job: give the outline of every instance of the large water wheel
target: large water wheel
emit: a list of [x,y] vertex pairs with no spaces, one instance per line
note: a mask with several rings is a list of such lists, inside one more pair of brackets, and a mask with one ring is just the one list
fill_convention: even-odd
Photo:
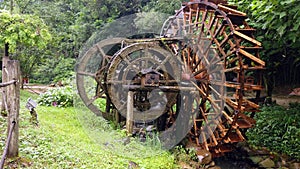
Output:
[[[254,29],[250,28],[246,21],[246,14],[236,10],[235,6],[228,5],[223,1],[194,1],[182,4],[182,8],[166,21],[161,32],[161,38],[147,39],[114,39],[102,41],[98,43],[88,51],[80,61],[77,70],[77,84],[80,95],[83,101],[94,113],[99,114],[103,113],[106,118],[111,117],[120,123],[120,117],[126,118],[128,103],[132,103],[133,119],[136,128],[153,124],[161,132],[160,137],[164,142],[166,147],[170,147],[178,143],[185,137],[198,146],[217,154],[231,151],[232,144],[245,140],[245,131],[253,126],[255,122],[252,118],[255,112],[259,112],[259,107],[256,102],[262,89],[261,71],[266,64],[259,57],[259,51],[262,45],[253,36]],[[84,81],[85,78],[95,78],[95,92],[89,93]],[[104,109],[95,104],[98,99],[106,99],[106,108]],[[100,60],[100,65],[88,64],[93,62],[97,56]],[[127,101],[130,92],[132,96],[132,102]]]
[[[180,51],[187,62],[188,67],[192,71],[192,75],[197,79],[200,93],[202,97],[202,101],[199,109],[200,113],[194,120],[194,124],[189,136],[196,144],[208,150],[214,150],[217,154],[231,150],[231,144],[245,140],[244,133],[246,129],[251,128],[255,122],[252,118],[254,113],[259,111],[259,107],[255,102],[258,98],[262,89],[261,69],[262,71],[266,63],[259,58],[259,51],[261,48],[261,43],[256,40],[253,35],[254,31],[246,22],[247,17],[245,13],[236,10],[235,6],[228,5],[223,1],[196,1],[185,3],[181,9],[172,17],[167,21],[161,34],[168,37],[186,37],[193,42],[186,41],[186,48]],[[220,76],[218,80],[210,76],[221,69],[216,65],[222,66],[221,72],[225,75],[226,81]],[[226,87],[227,94],[223,92],[223,86]],[[225,102],[225,105],[220,104],[221,100]],[[252,95],[250,100],[249,96],[250,92]],[[214,99],[215,95],[220,99]],[[176,50],[180,48],[175,45]],[[224,106],[224,109],[219,106]]]

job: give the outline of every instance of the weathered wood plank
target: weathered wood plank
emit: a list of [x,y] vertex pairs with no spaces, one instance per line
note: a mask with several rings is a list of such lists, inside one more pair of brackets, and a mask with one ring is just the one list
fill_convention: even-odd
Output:
[[12,60],[8,60],[7,63],[6,67],[8,72],[7,80],[10,81],[17,81],[12,85],[10,85],[6,87],[7,92],[8,122],[8,129],[10,129],[15,122],[15,125],[12,134],[12,138],[9,144],[7,156],[9,158],[17,157],[19,152],[19,119],[20,99],[20,66],[19,61]]
[[128,91],[127,100],[127,109],[126,124],[126,129],[129,135],[131,135],[133,131],[133,101],[134,103],[133,98],[133,93],[132,91]]
[[258,63],[264,67],[265,66],[265,62],[262,60],[249,53],[242,49],[239,49],[239,53],[240,53],[245,56],[254,61]]
[[261,42],[258,41],[242,33],[239,33],[241,32],[234,30],[236,31],[233,31],[234,34],[238,36],[251,42],[252,43],[253,43],[259,46],[262,46]]
[[247,16],[247,14],[237,10],[230,8],[220,4],[218,4],[218,8],[222,10],[222,11],[229,12],[235,14],[242,15],[243,16]]

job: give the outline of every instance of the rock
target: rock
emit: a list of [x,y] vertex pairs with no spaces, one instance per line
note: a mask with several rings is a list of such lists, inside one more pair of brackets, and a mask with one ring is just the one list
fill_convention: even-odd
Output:
[[287,164],[286,159],[282,158],[281,159],[281,164],[284,166],[288,165]]
[[207,168],[209,169],[221,169],[221,167],[217,166],[213,166],[211,167]]
[[146,131],[149,132],[153,131],[154,129],[155,131],[155,126],[154,125],[150,125],[146,127]]
[[139,165],[136,163],[132,161],[129,161],[128,168],[129,169],[135,169],[139,168]]
[[261,156],[252,156],[248,158],[255,164],[257,164],[264,160]]
[[290,169],[300,169],[300,163],[291,163],[289,166]]
[[208,164],[204,166],[206,167],[203,168],[208,169],[209,169],[216,166],[214,161],[212,161]]
[[274,161],[269,158],[268,158],[264,160],[259,163],[259,167],[260,166],[264,168],[274,168],[275,166],[275,165]]
[[127,137],[122,140],[123,144],[124,145],[125,145],[129,144],[131,140],[130,141],[130,137]]
[[189,161],[189,166],[191,166],[191,168],[199,168],[200,166],[198,162],[194,161]]
[[237,148],[243,148],[248,147],[248,145],[246,141],[242,142],[238,142],[236,145]]
[[212,156],[210,152],[206,150],[202,149],[198,149],[197,151],[196,149],[196,153],[200,164],[209,164],[212,160]]
[[288,169],[290,168],[284,167],[279,168],[282,169]]
[[209,164],[211,167],[215,166],[215,162],[213,161]]
[[248,147],[246,145],[245,147],[241,147],[240,149],[245,152],[249,155],[252,156],[250,155],[255,155],[255,152]]
[[192,167],[186,163],[184,162],[180,162],[179,165],[182,169],[193,169],[193,167]]

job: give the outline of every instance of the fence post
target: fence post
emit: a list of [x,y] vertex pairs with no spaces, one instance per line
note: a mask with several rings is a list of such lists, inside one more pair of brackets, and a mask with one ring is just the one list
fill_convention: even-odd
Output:
[[8,60],[6,65],[7,73],[8,71],[7,77],[7,81],[16,80],[18,81],[15,84],[7,86],[6,89],[7,106],[8,110],[7,109],[8,115],[8,132],[13,125],[15,122],[15,126],[12,133],[12,138],[9,144],[8,148],[8,152],[7,156],[8,158],[17,157],[19,152],[19,119],[20,99],[20,66],[19,61],[13,60]]

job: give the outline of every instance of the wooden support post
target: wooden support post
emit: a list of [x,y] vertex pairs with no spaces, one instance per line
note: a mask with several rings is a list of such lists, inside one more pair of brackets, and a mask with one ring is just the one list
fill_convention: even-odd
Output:
[[126,128],[129,135],[132,134],[133,130],[133,93],[132,91],[128,91],[127,100],[127,109],[126,124]]
[[8,86],[6,87],[7,105],[8,111],[7,109],[8,115],[8,131],[13,125],[11,124],[15,123],[15,126],[12,133],[12,138],[9,144],[7,157],[9,158],[16,157],[18,156],[19,148],[19,119],[20,99],[20,66],[19,61],[13,60],[8,60],[7,63],[6,68],[8,73],[7,80],[8,81],[16,80],[16,83]]

